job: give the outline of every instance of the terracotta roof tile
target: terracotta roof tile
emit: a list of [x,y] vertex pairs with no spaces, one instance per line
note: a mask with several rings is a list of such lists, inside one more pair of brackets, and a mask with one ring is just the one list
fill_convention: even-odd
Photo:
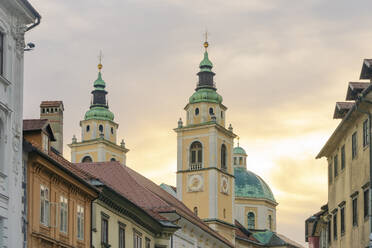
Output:
[[120,164],[120,163],[116,161],[114,162],[86,163],[81,163],[77,164],[78,167],[97,177],[100,180],[134,203],[145,210],[155,218],[159,218],[161,214],[166,212],[175,211],[189,221],[208,233],[231,247],[234,247],[230,242],[213,230],[199,218],[188,208],[180,201],[151,181],[128,167]]
[[62,105],[63,107],[63,101],[42,101],[40,105],[40,107],[56,107]]
[[23,120],[23,131],[35,131],[42,130],[48,122],[48,120],[46,119],[27,119]]

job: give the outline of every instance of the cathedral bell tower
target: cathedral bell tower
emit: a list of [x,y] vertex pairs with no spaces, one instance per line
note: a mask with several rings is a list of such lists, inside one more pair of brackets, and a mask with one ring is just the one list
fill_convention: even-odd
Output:
[[232,131],[231,125],[228,129],[225,127],[226,113],[227,108],[222,103],[222,98],[217,92],[216,86],[213,80],[215,74],[212,70],[213,65],[208,56],[208,41],[204,43],[205,50],[203,59],[200,64],[200,70],[197,74],[199,78],[194,94],[189,98],[189,102],[184,109],[186,112],[186,121],[185,126],[181,118],[175,131],[177,134],[177,197],[206,223],[213,229],[217,231],[232,243],[235,243],[234,218],[233,208],[234,196],[234,180],[232,164],[232,158],[233,140],[236,136]]
[[95,162],[118,161],[125,165],[126,161],[126,154],[129,150],[126,148],[123,139],[119,146],[117,143],[117,134],[118,124],[114,122],[114,114],[109,109],[108,103],[106,99],[107,91],[105,90],[106,84],[101,75],[102,64],[100,62],[98,66],[99,71],[98,76],[94,83],[94,88],[92,92],[92,99],[90,109],[85,114],[84,120],[80,121],[81,131],[81,142],[78,142],[74,134],[72,142],[69,146],[71,149],[71,160],[73,163],[88,162]]

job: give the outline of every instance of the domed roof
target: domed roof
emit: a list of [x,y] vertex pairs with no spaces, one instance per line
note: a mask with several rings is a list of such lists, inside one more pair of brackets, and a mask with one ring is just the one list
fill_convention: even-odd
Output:
[[189,99],[189,103],[207,102],[218,103],[218,104],[222,103],[222,96],[217,93],[214,89],[204,88],[200,88],[202,89],[198,89]]
[[242,167],[234,167],[235,185],[235,197],[244,197],[251,198],[264,199],[276,202],[273,194],[269,186],[265,182],[262,178],[250,171],[249,171]]
[[235,147],[233,150],[233,154],[247,155],[244,149],[238,146],[239,147]]
[[114,114],[109,110],[105,107],[103,107],[95,106],[88,110],[85,115],[85,120],[93,119],[100,120],[106,120],[113,121],[114,119]]

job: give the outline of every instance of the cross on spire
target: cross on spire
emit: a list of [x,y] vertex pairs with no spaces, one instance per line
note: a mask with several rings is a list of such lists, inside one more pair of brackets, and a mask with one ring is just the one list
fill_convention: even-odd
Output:
[[99,60],[98,68],[100,72],[102,68],[103,67],[102,62],[103,55],[102,50],[100,50],[98,58]]
[[205,34],[205,38],[204,47],[207,52],[208,45],[209,47],[208,38],[208,34],[209,34],[207,30],[206,29],[204,36]]

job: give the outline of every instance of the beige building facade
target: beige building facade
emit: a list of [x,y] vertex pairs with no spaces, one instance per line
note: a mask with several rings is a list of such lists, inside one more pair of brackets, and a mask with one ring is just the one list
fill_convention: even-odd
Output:
[[[371,223],[370,214],[370,169],[371,165],[370,128],[370,113],[372,113],[372,87],[370,82],[350,82],[347,89],[346,102],[337,102],[334,113],[334,118],[342,120],[316,158],[326,158],[328,166],[328,198],[327,213],[323,212],[319,223],[323,225],[323,230],[319,230],[316,234],[307,233],[308,237],[312,239],[311,235],[319,238],[320,241],[314,242],[324,246],[313,246],[317,247],[367,247],[369,244],[370,227]],[[364,60],[360,79],[372,79],[372,72],[369,60]]]

